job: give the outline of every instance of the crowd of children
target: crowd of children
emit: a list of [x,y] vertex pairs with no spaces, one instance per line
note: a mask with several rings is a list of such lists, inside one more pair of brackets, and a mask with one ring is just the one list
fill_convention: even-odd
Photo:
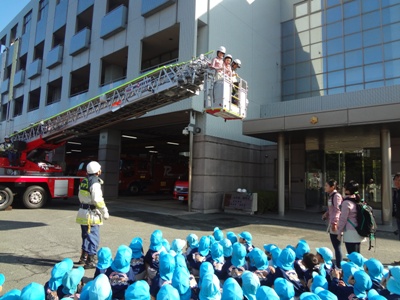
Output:
[[[85,268],[75,267],[71,258],[66,258],[52,267],[50,279],[44,285],[34,282],[26,286],[21,290],[12,290],[0,297],[1,300],[16,299],[32,300],[53,299],[81,299],[86,300],[127,299],[201,299],[316,299],[400,299],[400,266],[384,268],[381,262],[373,258],[367,260],[359,253],[355,252],[348,254],[338,267],[333,261],[333,253],[328,247],[320,247],[312,251],[305,240],[299,240],[296,245],[280,248],[274,244],[265,244],[261,249],[253,246],[251,233],[245,231],[237,235],[232,232],[224,232],[216,226],[212,233],[199,238],[194,234],[189,234],[185,240],[177,238],[170,243],[164,238],[161,230],[156,230],[151,234],[149,249],[143,249],[143,240],[139,237],[134,237],[129,245],[120,245],[114,256],[109,248],[105,247],[100,248],[97,254],[98,259],[93,279],[84,284]],[[0,294],[5,277],[0,273]]]

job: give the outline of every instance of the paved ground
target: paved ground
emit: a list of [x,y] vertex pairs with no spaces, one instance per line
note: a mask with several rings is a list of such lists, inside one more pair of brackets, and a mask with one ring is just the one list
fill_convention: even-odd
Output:
[[[300,238],[308,241],[313,252],[316,247],[326,246],[330,247],[330,241],[319,213],[312,213],[291,211],[284,217],[280,217],[275,214],[256,216],[232,214],[203,214],[187,212],[187,206],[163,196],[144,196],[136,198],[125,197],[108,203],[111,217],[101,229],[101,246],[109,246],[114,253],[120,244],[129,244],[133,237],[140,236],[144,241],[144,249],[148,248],[150,235],[156,229],[161,229],[165,236],[170,242],[175,238],[185,238],[190,233],[195,233],[199,236],[211,233],[216,225],[224,231],[231,231],[238,233],[245,230],[252,233],[255,246],[261,247],[267,243],[275,243],[282,248],[289,244],[295,245]],[[39,210],[29,210],[21,208],[15,208],[10,211],[0,211],[0,273],[6,274],[6,282],[3,288],[3,293],[15,287],[19,289],[33,281],[43,284],[49,279],[49,275],[53,265],[68,256],[77,262],[80,250],[80,227],[74,222],[77,210],[77,199],[72,199],[65,201],[54,201],[51,205]],[[367,251],[366,245],[362,245],[362,253],[366,258],[374,257],[380,260],[385,264],[389,264],[394,260],[400,259],[400,252],[399,243],[390,226],[380,226],[381,230],[378,234],[377,246],[374,251]],[[93,271],[87,271],[85,277],[89,280],[93,275]]]

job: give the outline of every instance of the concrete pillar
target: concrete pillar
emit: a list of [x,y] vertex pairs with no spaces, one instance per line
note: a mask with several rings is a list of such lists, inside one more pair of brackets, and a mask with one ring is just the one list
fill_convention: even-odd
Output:
[[280,216],[284,216],[285,212],[285,140],[284,133],[279,133],[278,140],[277,154],[278,160],[277,169],[278,167],[278,211]]
[[120,159],[121,137],[121,131],[109,129],[105,129],[100,132],[99,139],[99,145],[98,160],[102,167],[102,175],[100,176],[104,181],[103,192],[105,199],[114,199],[118,197],[119,168]]
[[381,141],[382,171],[382,220],[383,224],[387,225],[391,223],[392,199],[392,189],[391,166],[391,152],[390,135],[390,131],[387,129],[381,129],[381,133],[380,137]]

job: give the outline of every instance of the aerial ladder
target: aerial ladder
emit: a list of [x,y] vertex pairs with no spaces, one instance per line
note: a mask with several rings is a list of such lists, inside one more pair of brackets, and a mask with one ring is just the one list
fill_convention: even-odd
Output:
[[[44,161],[43,153],[61,146],[70,139],[96,132],[101,129],[128,119],[137,118],[153,110],[184,99],[199,95],[200,91],[204,89],[205,105],[204,112],[226,119],[242,119],[246,116],[247,98],[247,84],[241,84],[238,88],[236,99],[232,97],[233,82],[228,79],[215,80],[215,71],[210,66],[210,52],[186,62],[159,67],[128,82],[51,117],[37,122],[19,131],[14,132],[10,136],[20,155],[17,165],[11,165],[8,157],[0,157],[0,168],[12,170],[15,175],[7,176],[0,176],[0,209],[4,209],[6,199],[14,194],[12,188],[15,183],[13,178],[29,176],[34,178],[58,176],[62,175],[62,169],[57,165]],[[23,201],[26,206],[32,208],[40,207],[32,204],[27,194]],[[50,187],[46,191],[51,197],[58,196],[50,192]]]

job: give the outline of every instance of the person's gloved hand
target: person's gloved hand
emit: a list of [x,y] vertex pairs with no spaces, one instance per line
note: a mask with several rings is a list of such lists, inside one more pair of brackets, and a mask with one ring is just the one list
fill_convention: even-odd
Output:
[[103,216],[105,220],[109,219],[110,216],[108,212],[106,212],[106,214],[105,212]]

